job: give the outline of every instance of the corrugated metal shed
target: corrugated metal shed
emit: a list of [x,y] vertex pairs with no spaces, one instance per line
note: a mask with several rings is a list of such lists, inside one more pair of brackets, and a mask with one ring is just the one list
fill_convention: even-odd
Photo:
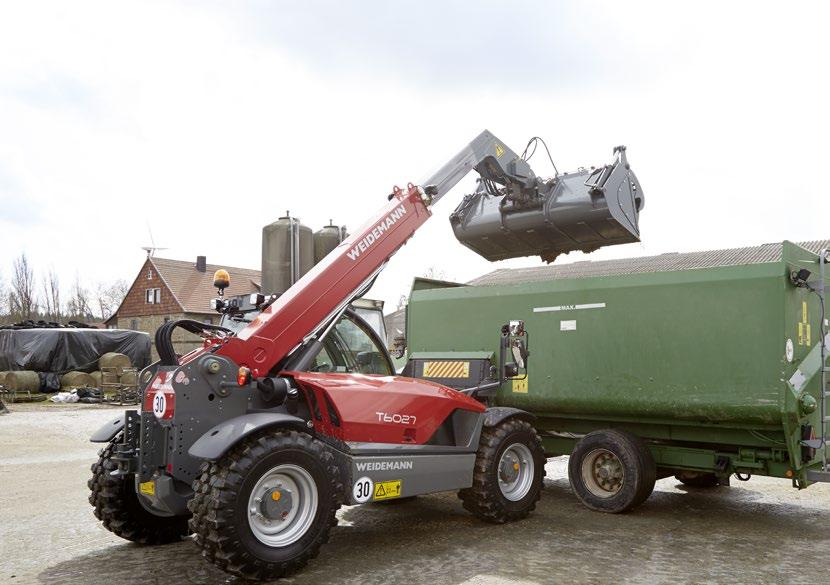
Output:
[[[567,264],[551,265],[527,268],[501,269],[469,281],[469,285],[493,285],[538,282],[559,279],[572,279],[603,276],[611,276],[717,267],[743,265],[780,261],[782,250],[782,243],[772,243],[751,247],[683,253],[667,253],[655,256],[641,257],[599,261],[584,261]],[[830,240],[797,242],[797,244],[815,253],[824,248],[830,248]]]

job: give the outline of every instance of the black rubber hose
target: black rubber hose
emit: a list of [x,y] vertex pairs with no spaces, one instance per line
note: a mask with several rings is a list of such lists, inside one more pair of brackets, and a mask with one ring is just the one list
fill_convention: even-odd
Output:
[[172,339],[173,331],[177,328],[181,328],[191,333],[198,335],[207,331],[217,331],[229,334],[233,334],[233,330],[217,325],[212,325],[189,319],[181,319],[166,322],[156,330],[155,337],[156,349],[159,355],[161,365],[166,366],[174,366],[179,365],[178,356],[175,351]]

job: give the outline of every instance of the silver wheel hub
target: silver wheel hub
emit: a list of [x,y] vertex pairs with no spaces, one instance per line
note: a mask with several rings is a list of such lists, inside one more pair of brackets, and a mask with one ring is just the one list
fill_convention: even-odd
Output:
[[610,498],[620,491],[625,481],[625,472],[621,460],[611,451],[604,449],[597,449],[590,452],[583,460],[581,466],[581,473],[583,482],[586,488],[594,495],[601,498]]
[[289,464],[282,464],[271,469],[262,476],[251,491],[248,504],[248,521],[251,531],[258,540],[271,547],[284,547],[296,542],[307,532],[314,520],[318,503],[318,494],[316,484],[308,471],[300,466]]
[[530,450],[526,445],[516,443],[509,446],[502,454],[497,467],[499,487],[505,498],[511,501],[518,501],[525,497],[531,489],[535,470],[535,464]]

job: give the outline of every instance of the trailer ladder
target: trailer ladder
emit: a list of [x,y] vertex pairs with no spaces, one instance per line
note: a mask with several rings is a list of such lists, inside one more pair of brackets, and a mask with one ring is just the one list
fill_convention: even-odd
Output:
[[818,295],[821,309],[820,324],[820,341],[818,351],[819,356],[818,369],[820,376],[820,407],[821,435],[820,439],[803,441],[802,443],[813,448],[819,448],[821,452],[821,470],[807,470],[807,479],[816,482],[830,482],[830,468],[828,468],[827,450],[828,440],[828,423],[830,423],[830,416],[828,416],[828,400],[830,396],[827,383],[830,370],[827,363],[827,354],[830,343],[830,336],[827,331],[826,283],[825,284],[828,249],[824,248],[819,253],[819,276],[818,283],[814,291]]

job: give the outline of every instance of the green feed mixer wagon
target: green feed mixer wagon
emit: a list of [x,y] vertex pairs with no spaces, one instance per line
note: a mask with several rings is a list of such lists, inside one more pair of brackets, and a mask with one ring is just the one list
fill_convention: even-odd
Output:
[[823,307],[824,289],[830,273],[821,255],[829,242],[787,243],[750,248],[498,271],[465,285],[416,279],[406,313],[407,363],[403,374],[433,380],[486,399],[492,406],[513,407],[531,412],[548,456],[570,455],[569,477],[575,493],[588,508],[618,513],[635,507],[649,497],[656,479],[673,475],[686,484],[704,487],[727,483],[732,475],[743,481],[756,474],[789,479],[797,489],[829,479],[827,433],[828,321]]

